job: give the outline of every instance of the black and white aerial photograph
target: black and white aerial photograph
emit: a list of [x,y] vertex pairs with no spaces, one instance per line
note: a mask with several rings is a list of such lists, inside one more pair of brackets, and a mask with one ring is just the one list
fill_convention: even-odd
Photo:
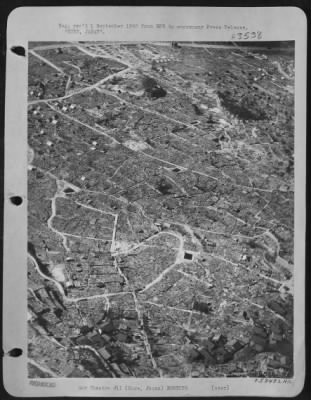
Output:
[[38,42],[28,43],[28,300],[28,343],[27,358],[29,378],[200,378],[246,377],[293,378],[294,236],[294,143],[295,41],[247,42],[115,42],[110,41]]

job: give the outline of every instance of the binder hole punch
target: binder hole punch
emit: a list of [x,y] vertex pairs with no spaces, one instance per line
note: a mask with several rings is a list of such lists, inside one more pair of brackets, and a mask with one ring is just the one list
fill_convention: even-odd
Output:
[[23,201],[22,197],[18,196],[14,196],[10,197],[10,199],[11,203],[15,205],[16,206],[20,206],[23,202]]
[[11,51],[15,54],[19,56],[23,56],[24,57],[26,56],[26,52],[24,47],[22,46],[12,46],[11,49]]
[[2,355],[5,356],[13,357],[17,358],[15,357],[20,357],[22,355],[23,351],[21,348],[14,348],[12,349],[6,353],[3,351],[2,350]]

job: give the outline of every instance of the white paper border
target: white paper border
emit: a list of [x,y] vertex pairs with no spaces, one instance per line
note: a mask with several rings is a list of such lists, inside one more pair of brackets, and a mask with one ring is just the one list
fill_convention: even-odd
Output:
[[[3,307],[3,346],[4,352],[16,347],[24,349],[23,356],[16,358],[5,356],[3,363],[5,389],[14,396],[136,396],[237,396],[251,395],[288,397],[297,395],[303,387],[305,372],[304,324],[305,252],[305,224],[306,130],[306,43],[307,21],[304,12],[295,7],[246,7],[240,8],[204,7],[23,7],[15,9],[9,16],[7,31],[7,48],[5,134],[4,270]],[[185,392],[164,390],[149,393],[145,391],[130,391],[78,390],[82,379],[72,378],[44,379],[44,382],[56,383],[54,387],[31,386],[27,377],[27,272],[27,100],[28,58],[16,56],[9,49],[13,46],[23,46],[27,50],[29,41],[76,41],[80,40],[115,41],[168,41],[231,41],[231,30],[211,30],[197,31],[193,30],[171,31],[155,29],[126,31],[109,29],[104,34],[83,36],[79,35],[67,35],[59,27],[59,23],[107,23],[111,24],[142,23],[146,24],[165,23],[193,25],[226,25],[247,26],[249,31],[263,31],[262,41],[295,40],[295,241],[294,344],[294,378],[288,383],[254,383],[255,378],[212,378],[120,379],[87,379],[86,385],[135,385],[144,388],[146,384],[157,385],[187,385],[189,390]],[[21,195],[24,200],[23,205],[16,207],[8,199],[13,195]],[[212,385],[228,385],[229,389],[225,391],[213,391]]]

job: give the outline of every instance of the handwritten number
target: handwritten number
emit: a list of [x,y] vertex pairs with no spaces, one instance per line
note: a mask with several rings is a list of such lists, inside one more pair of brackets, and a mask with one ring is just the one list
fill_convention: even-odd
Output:
[[233,33],[232,34],[231,39],[234,40],[245,40],[252,39],[250,40],[257,39],[261,39],[262,37],[262,32],[260,31],[254,32],[256,31],[250,32],[246,31],[248,32],[241,33],[243,32]]

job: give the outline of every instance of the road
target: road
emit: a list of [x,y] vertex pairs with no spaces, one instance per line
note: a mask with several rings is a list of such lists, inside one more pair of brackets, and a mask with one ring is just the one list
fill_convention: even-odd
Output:
[[56,65],[49,60],[42,56],[38,54],[33,50],[31,50],[28,52],[51,67],[61,74],[64,75],[65,75],[64,71]]

